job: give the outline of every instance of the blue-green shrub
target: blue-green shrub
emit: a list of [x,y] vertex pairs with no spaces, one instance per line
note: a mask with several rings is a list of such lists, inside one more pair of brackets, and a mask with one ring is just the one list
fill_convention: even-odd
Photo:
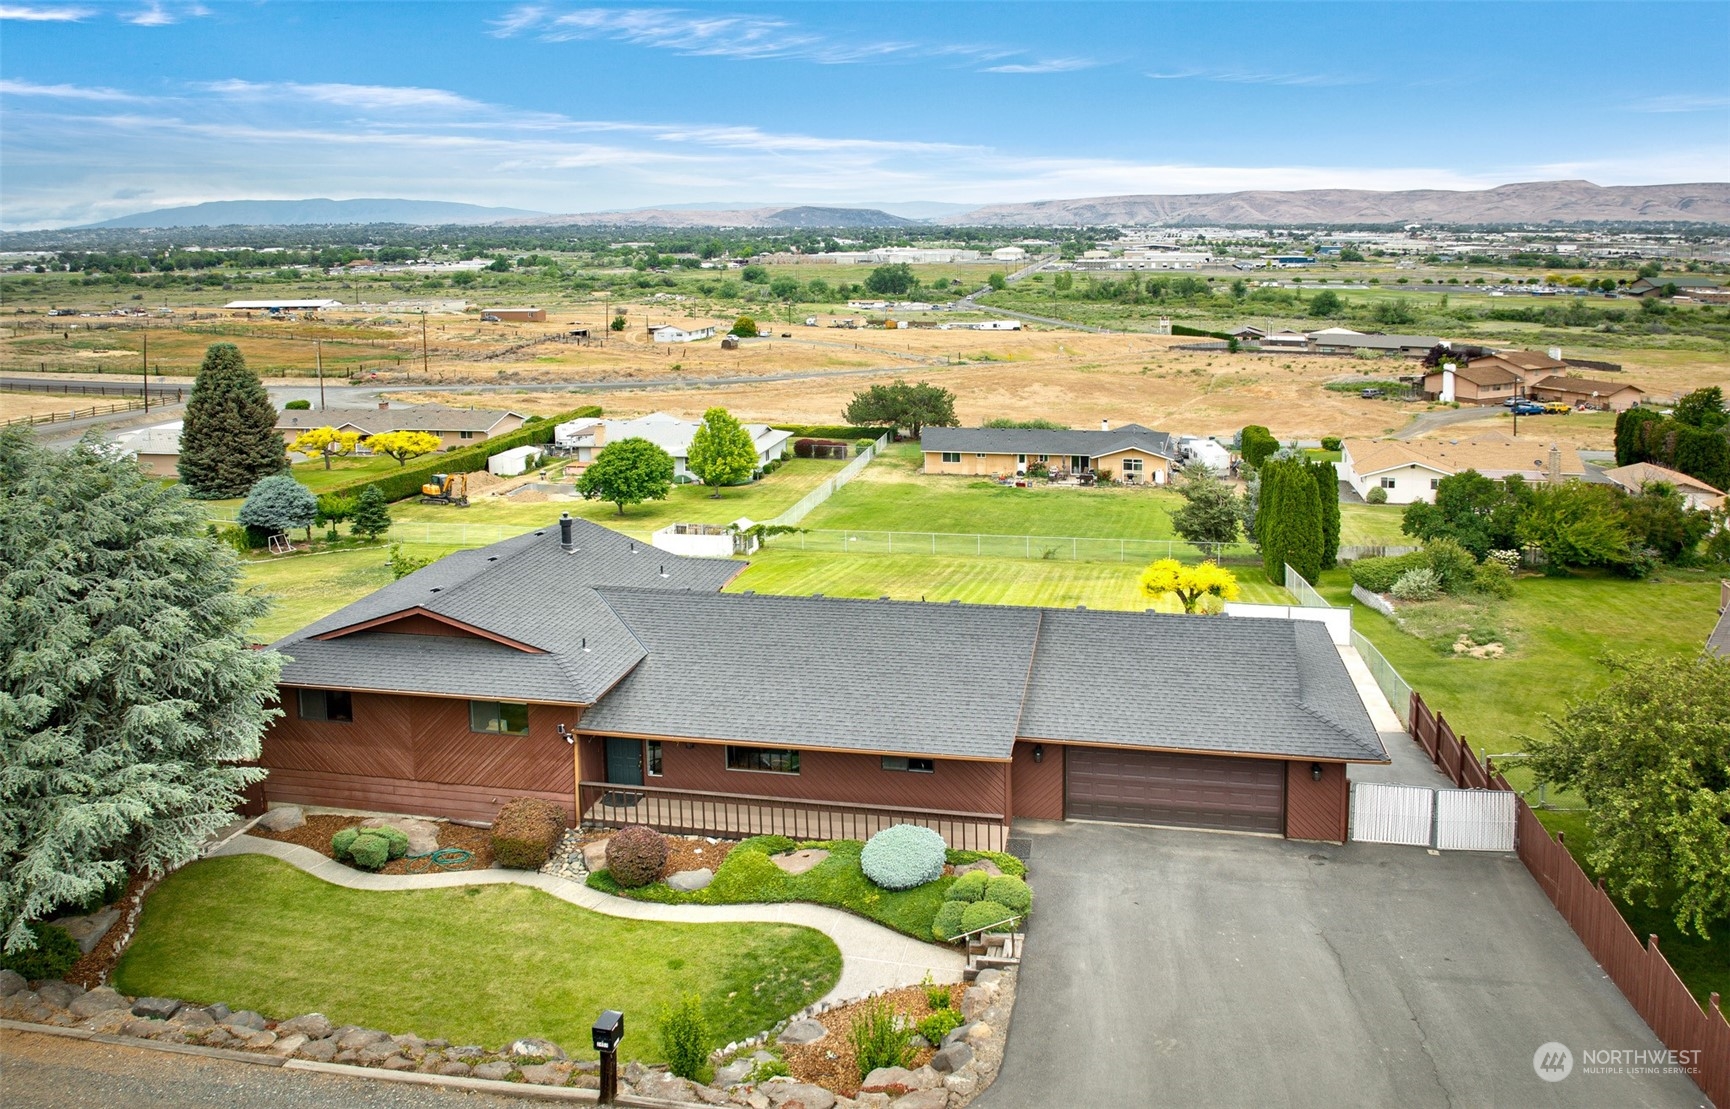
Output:
[[935,830],[916,825],[901,824],[892,826],[872,836],[865,846],[861,856],[861,867],[867,878],[882,888],[893,890],[909,889],[933,881],[942,876],[947,847],[943,839]]
[[409,842],[407,835],[398,829],[388,826],[383,826],[365,830],[384,839],[388,842],[388,857],[393,860],[406,856],[408,850]]
[[359,828],[345,828],[334,834],[332,841],[333,856],[339,860],[345,860],[355,840],[360,835]]

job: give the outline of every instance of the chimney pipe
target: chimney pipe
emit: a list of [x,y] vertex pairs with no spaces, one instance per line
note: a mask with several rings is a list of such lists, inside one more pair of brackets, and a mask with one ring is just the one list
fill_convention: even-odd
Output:
[[560,533],[560,544],[563,550],[570,552],[574,551],[573,525],[574,521],[567,512],[561,514],[559,521]]
[[1561,463],[1561,457],[1558,445],[1553,443],[1549,450],[1549,478],[1552,483],[1560,484],[1562,480]]
[[1109,419],[1101,419],[1101,431],[1109,431]]

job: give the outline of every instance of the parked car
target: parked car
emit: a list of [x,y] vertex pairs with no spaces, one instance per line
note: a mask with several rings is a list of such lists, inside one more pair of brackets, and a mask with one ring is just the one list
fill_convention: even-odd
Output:
[[1569,414],[1572,410],[1571,406],[1564,402],[1554,401],[1543,404],[1544,412],[1552,414]]
[[1528,416],[1544,414],[1546,410],[1545,406],[1534,402],[1521,400],[1512,405],[1510,409],[1513,414],[1517,416],[1524,415]]
[[1359,396],[1364,399],[1378,399],[1384,396],[1384,390],[1372,387],[1362,389]]

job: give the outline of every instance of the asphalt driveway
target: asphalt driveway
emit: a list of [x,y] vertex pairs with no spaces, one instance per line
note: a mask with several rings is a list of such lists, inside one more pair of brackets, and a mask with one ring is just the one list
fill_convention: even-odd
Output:
[[[1339,847],[1262,838],[1086,824],[1031,824],[1016,829],[1031,836],[1035,903],[1004,1070],[979,1104],[984,1109],[1144,1106],[1699,1106],[1705,1099],[1684,1075],[1586,1074],[1582,1052],[1592,1049],[1657,1049],[1661,1047],[1513,857],[1358,844]],[[1553,1084],[1536,1076],[1533,1054],[1551,1040],[1566,1045],[1576,1057],[1572,1074]]]

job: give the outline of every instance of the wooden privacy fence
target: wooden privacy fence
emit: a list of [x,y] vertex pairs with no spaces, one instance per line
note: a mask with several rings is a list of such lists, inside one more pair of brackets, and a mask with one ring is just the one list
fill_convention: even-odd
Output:
[[43,413],[5,420],[0,426],[9,426],[21,424],[31,426],[61,422],[66,422],[124,411],[142,408],[144,403],[141,399],[115,403]]
[[1711,993],[1705,1010],[1698,1004],[1660,951],[1655,934],[1641,944],[1600,882],[1594,883],[1576,862],[1559,834],[1553,838],[1531,809],[1487,758],[1482,762],[1439,713],[1432,712],[1415,690],[1410,701],[1410,734],[1442,771],[1461,787],[1515,792],[1516,852],[1536,882],[1625,997],[1699,1087],[1719,1106],[1730,1106],[1730,1022],[1726,1021],[1718,993]]

